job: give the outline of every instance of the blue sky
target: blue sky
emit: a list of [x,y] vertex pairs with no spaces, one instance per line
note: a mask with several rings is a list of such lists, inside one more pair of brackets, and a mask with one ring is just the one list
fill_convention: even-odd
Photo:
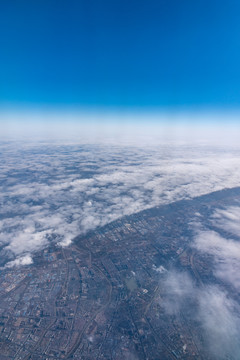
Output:
[[240,103],[240,1],[204,1],[118,0],[26,1],[1,0],[0,5],[0,103],[2,107],[26,106],[83,107],[90,108],[107,107],[126,108],[223,108],[238,108]]

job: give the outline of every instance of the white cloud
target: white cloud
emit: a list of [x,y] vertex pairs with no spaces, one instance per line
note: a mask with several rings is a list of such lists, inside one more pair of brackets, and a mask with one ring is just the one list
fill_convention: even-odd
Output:
[[179,314],[181,308],[186,301],[186,299],[194,295],[194,286],[192,280],[189,275],[185,272],[180,272],[173,270],[168,272],[164,280],[164,287],[163,291],[164,295],[162,305],[164,306],[166,313],[170,315],[175,314]]
[[21,257],[18,257],[14,260],[13,261],[9,261],[6,265],[7,268],[8,266],[8,268],[21,266],[28,265],[32,264],[33,262],[32,258],[30,254],[27,254]]
[[193,245],[196,249],[204,253],[212,255],[214,259],[214,272],[215,276],[229,283],[239,290],[240,288],[240,281],[239,277],[240,269],[240,242],[230,239],[225,239],[215,231],[203,230],[199,230],[195,238]]
[[238,206],[230,206],[225,209],[217,209],[214,213],[212,217],[213,219],[213,224],[218,227],[223,229],[228,232],[232,233],[232,234],[237,236],[240,237],[240,207]]

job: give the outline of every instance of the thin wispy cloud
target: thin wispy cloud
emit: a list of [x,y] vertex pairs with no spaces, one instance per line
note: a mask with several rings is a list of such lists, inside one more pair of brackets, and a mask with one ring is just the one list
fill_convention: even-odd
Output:
[[213,359],[225,359],[230,358],[235,360],[239,359],[240,347],[239,333],[240,329],[240,313],[239,304],[223,289],[216,285],[207,285],[197,286],[191,276],[185,271],[180,272],[175,269],[171,269],[161,282],[161,300],[160,305],[167,316],[184,316],[185,322],[190,324],[194,323],[194,327],[198,326],[198,332],[202,334],[202,346],[201,351],[203,355],[205,351]]
[[224,209],[217,209],[212,216],[212,221],[215,226],[228,232],[233,235],[240,236],[240,207],[238,206],[229,206],[228,208]]

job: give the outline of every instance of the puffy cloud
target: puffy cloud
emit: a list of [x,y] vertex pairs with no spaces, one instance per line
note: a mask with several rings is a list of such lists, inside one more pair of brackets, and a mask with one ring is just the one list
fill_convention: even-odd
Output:
[[14,260],[13,261],[9,261],[6,265],[7,268],[8,266],[8,268],[21,266],[28,265],[32,264],[33,262],[32,258],[30,254],[27,254],[21,257],[18,257]]

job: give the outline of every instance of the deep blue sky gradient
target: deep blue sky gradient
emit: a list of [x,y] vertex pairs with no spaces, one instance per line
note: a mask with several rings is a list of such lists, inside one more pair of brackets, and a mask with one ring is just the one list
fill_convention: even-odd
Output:
[[42,0],[26,1],[0,0],[0,102],[2,106],[24,105],[28,106],[45,104],[54,106],[119,107],[214,107],[239,108],[240,102],[240,2],[236,0],[203,0],[199,1],[191,0],[80,0],[62,1]]

